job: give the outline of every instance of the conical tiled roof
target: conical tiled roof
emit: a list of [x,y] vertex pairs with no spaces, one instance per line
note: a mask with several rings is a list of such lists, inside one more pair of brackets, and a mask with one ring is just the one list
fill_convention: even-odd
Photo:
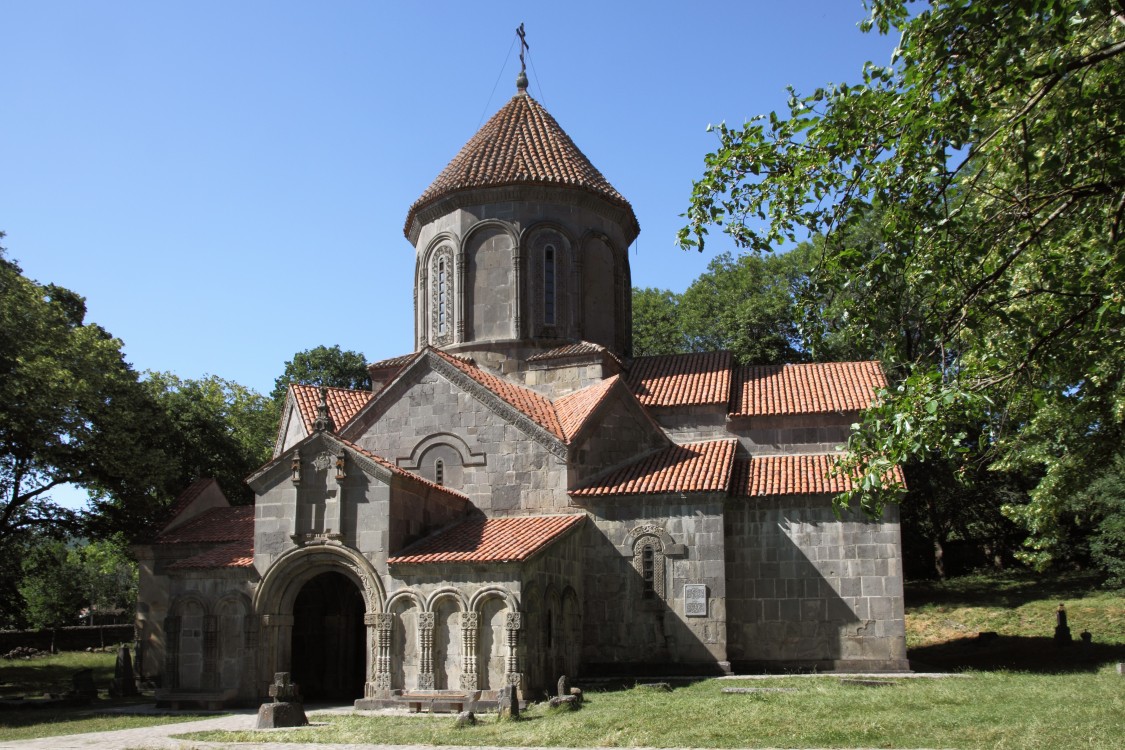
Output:
[[453,193],[471,189],[520,185],[559,186],[584,190],[634,214],[629,203],[590,162],[548,112],[529,95],[520,91],[476,133],[411,207],[406,218],[404,233],[408,238],[417,213],[429,205]]

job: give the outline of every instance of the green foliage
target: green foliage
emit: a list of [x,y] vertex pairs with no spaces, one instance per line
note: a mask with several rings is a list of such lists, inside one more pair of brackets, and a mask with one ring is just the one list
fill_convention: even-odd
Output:
[[79,516],[51,502],[50,490],[67,482],[94,491],[128,516],[136,516],[161,483],[166,457],[159,440],[160,416],[122,356],[121,343],[97,325],[85,322],[85,304],[79,295],[55,285],[41,285],[23,276],[18,266],[4,258],[0,250],[0,546],[15,544],[22,535],[76,530]]
[[721,255],[712,260],[707,269],[680,296],[666,290],[633,289],[634,356],[729,350],[739,363],[772,364],[803,361],[807,357],[800,346],[797,296],[804,285],[812,262],[812,248],[806,245],[787,253],[769,257]]
[[[1040,479],[1026,502],[1011,502],[1006,511],[1031,534],[1025,559],[1041,565],[1073,555],[1069,497],[1081,492],[1118,451],[1125,437],[1125,242],[1125,32],[1120,4],[1111,0],[1035,0],[1006,4],[939,0],[912,14],[902,0],[871,0],[867,27],[902,35],[891,66],[866,65],[861,83],[828,85],[803,97],[792,91],[788,112],[757,118],[740,127],[718,126],[719,148],[706,157],[706,173],[695,185],[681,244],[702,249],[709,225],[720,225],[739,245],[761,253],[805,233],[823,233],[825,259],[815,284],[821,311],[856,311],[852,341],[896,341],[908,320],[911,343],[887,349],[896,383],[856,429],[850,444],[851,468],[864,475],[856,491],[840,499],[876,512],[900,490],[884,481],[887,466],[941,455],[967,477],[982,459],[998,469]],[[869,241],[849,242],[873,220]]]
[[245,476],[269,459],[276,436],[278,414],[276,406],[271,400],[253,390],[216,376],[208,376],[198,379],[182,379],[171,373],[148,372],[142,383],[167,417],[167,430],[163,439],[170,456],[167,467],[169,472],[168,494],[174,496],[195,478],[208,477],[216,479],[231,502],[249,502],[252,494],[243,482]]
[[274,401],[280,403],[284,398],[290,383],[345,388],[359,390],[369,390],[371,386],[370,380],[366,367],[366,360],[362,353],[349,350],[344,351],[337,345],[328,348],[324,345],[296,353],[292,360],[286,362],[283,373],[275,380],[275,386],[269,397]]
[[78,557],[61,541],[45,540],[30,547],[23,563],[23,579],[18,589],[25,603],[28,624],[34,628],[53,628],[79,624],[79,613],[88,603],[85,572]]
[[633,356],[649,356],[681,353],[687,350],[677,312],[679,296],[670,291],[653,288],[632,288],[632,321],[633,337],[632,352]]
[[134,611],[137,587],[137,565],[128,555],[122,537],[111,540],[72,544],[59,540],[41,539],[29,544],[22,561],[22,575],[17,589],[25,605],[26,625],[35,628],[50,628],[81,624],[82,613],[92,617],[93,612]]

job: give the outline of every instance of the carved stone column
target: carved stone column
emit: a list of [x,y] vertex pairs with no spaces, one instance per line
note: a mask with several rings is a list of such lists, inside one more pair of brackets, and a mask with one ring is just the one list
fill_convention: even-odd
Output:
[[513,254],[513,272],[515,280],[514,292],[515,296],[513,308],[514,312],[513,329],[513,336],[518,339],[523,337],[523,333],[521,325],[521,313],[524,295],[523,290],[524,285],[521,267],[522,263],[518,247]]
[[467,262],[465,249],[461,247],[456,251],[455,272],[454,298],[453,302],[456,320],[455,327],[455,342],[460,343],[465,341],[466,293]]
[[391,655],[394,615],[390,613],[370,613],[365,615],[365,624],[374,629],[371,640],[371,672],[365,691],[366,698],[388,697],[392,688],[392,659]]
[[219,687],[218,663],[218,617],[214,615],[204,615],[203,620],[203,663],[202,686],[204,690],[213,690]]
[[475,691],[479,689],[479,661],[477,652],[479,615],[476,611],[461,612],[462,656],[462,667],[460,685],[462,690],[469,691]]
[[506,684],[520,687],[522,676],[519,670],[520,657],[519,648],[519,637],[521,626],[521,613],[517,612],[507,613],[505,625],[507,636],[508,653],[507,657]]
[[433,690],[435,685],[433,654],[435,616],[434,612],[423,612],[418,617],[418,624],[420,643],[419,689],[426,690]]

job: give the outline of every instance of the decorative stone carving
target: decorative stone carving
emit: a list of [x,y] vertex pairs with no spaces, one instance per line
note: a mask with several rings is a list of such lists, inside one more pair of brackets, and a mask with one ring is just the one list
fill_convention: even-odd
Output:
[[315,469],[319,472],[327,470],[334,462],[334,458],[332,454],[326,451],[325,451],[316,456],[312,463]]
[[347,474],[346,469],[346,452],[341,449],[336,455],[336,460],[335,464],[336,468],[336,479],[338,482],[346,478]]
[[454,307],[456,290],[454,280],[453,253],[450,246],[444,244],[431,256],[430,275],[430,341],[437,346],[444,346],[453,342],[455,329],[454,316]]
[[479,689],[479,674],[477,648],[479,623],[479,613],[471,611],[461,612],[462,656],[461,689],[467,691],[474,691]]
[[635,541],[633,551],[633,566],[642,581],[643,591],[648,593],[649,579],[646,569],[646,564],[651,566],[651,591],[654,598],[661,600],[666,599],[665,582],[665,559],[662,542],[656,535],[646,534],[641,536]]
[[301,480],[302,459],[300,451],[295,451],[291,460],[291,480],[294,485],[299,484]]
[[435,616],[434,612],[425,612],[418,615],[418,628],[420,639],[419,678],[419,688],[425,690],[433,690],[435,685],[433,655]]

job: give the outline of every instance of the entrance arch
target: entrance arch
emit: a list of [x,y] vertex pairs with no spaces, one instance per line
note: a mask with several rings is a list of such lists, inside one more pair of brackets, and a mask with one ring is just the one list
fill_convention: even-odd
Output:
[[[295,672],[292,655],[297,598],[306,590],[306,585],[324,573],[336,573],[358,591],[363,603],[360,619],[365,625],[365,646],[355,658],[362,663],[368,686],[355,697],[362,697],[373,684],[374,656],[373,620],[383,609],[385,594],[379,575],[369,561],[350,548],[336,544],[319,544],[292,549],[278,557],[266,570],[254,594],[253,607],[261,625],[257,682],[259,695],[265,696],[276,672]],[[304,692],[305,686],[298,682]]]
[[341,573],[331,571],[318,574],[301,587],[294,601],[291,650],[292,678],[298,684],[305,699],[353,700],[364,696],[366,657],[366,631],[364,623],[364,600],[358,587]]

